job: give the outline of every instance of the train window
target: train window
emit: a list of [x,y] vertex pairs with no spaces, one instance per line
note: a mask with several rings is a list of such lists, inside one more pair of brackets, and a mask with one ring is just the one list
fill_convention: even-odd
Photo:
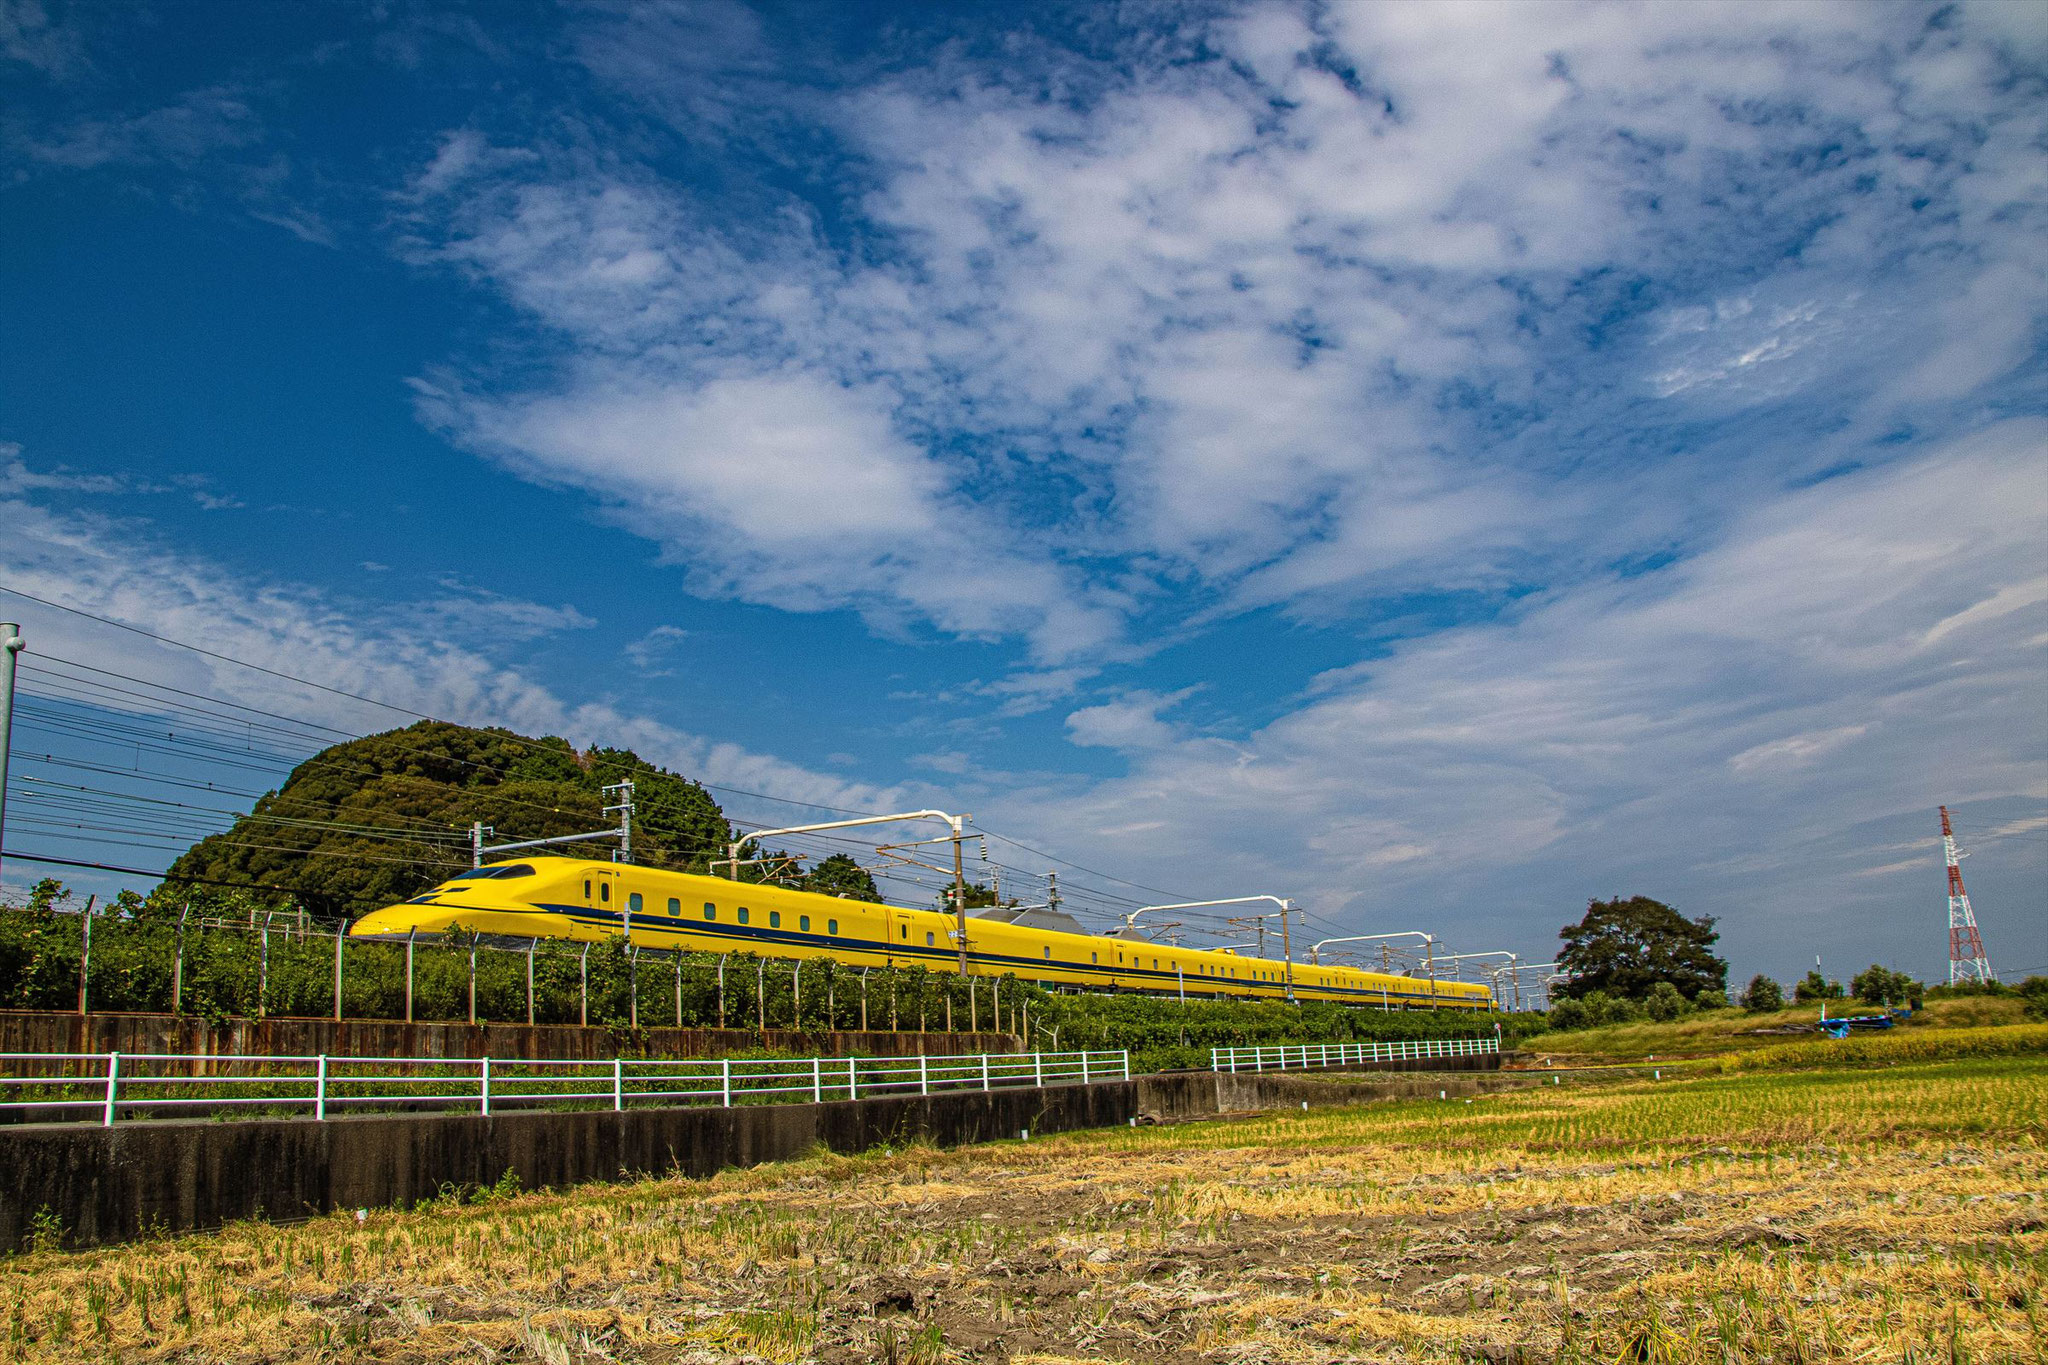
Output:
[[810,918],[807,916],[800,916],[799,925],[800,932],[809,932],[811,925]]
[[1052,956],[1052,952],[1050,946],[1043,947],[1043,956],[1045,960],[1050,960]]
[[830,919],[827,923],[827,930],[828,934],[835,935],[839,934],[839,922],[835,919]]
[[667,901],[667,914],[672,917],[679,917],[681,912],[680,906],[681,904],[678,898],[670,897]]
[[899,926],[900,937],[906,941],[908,937],[908,925]]
[[927,946],[933,946],[935,943],[935,936],[933,932],[927,931],[925,935]]
[[737,921],[741,924],[746,924],[749,922],[750,914],[748,907],[738,907],[737,912]]
[[609,901],[610,882],[599,882],[599,897],[601,901]]
[[1152,961],[1152,966],[1155,970],[1159,968],[1160,963],[1158,958],[1154,958]]
[[769,913],[769,923],[770,927],[780,927],[781,919],[779,911],[771,909]]
[[635,892],[629,895],[628,899],[629,911],[633,913],[640,913],[643,908],[643,898],[641,893]]
[[1099,962],[1099,958],[1097,953],[1091,951],[1091,963]]
[[704,903],[702,909],[703,918],[707,921],[715,921],[717,916],[716,907],[714,903]]
[[586,900],[590,897],[592,890],[592,885],[590,880],[586,879],[583,884],[583,893]]

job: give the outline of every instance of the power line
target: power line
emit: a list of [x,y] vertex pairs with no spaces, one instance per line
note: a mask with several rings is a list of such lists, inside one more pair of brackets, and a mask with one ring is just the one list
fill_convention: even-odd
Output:
[[[244,660],[29,593],[16,588],[0,585],[2,592],[167,645],[318,691],[375,706],[419,720],[432,721],[468,730],[484,729],[458,722],[440,721],[437,717],[376,698],[335,687]],[[365,737],[314,722],[303,721],[204,694],[195,693],[70,660],[55,660],[139,685],[264,715],[296,724],[358,739]],[[1187,899],[1186,893],[1170,891],[1102,872],[1031,847],[994,831],[982,830],[980,832],[1040,858],[1044,858],[1084,874],[1151,893],[1179,899]],[[808,809],[851,815],[871,815],[875,813],[753,792],[720,784],[699,781],[694,784],[706,789]],[[507,769],[449,756],[449,760],[461,765],[506,776]],[[499,739],[532,749],[544,750],[550,747],[517,735],[500,734]],[[254,771],[268,771],[220,755],[212,760]],[[70,733],[77,737],[104,743],[112,742],[98,736],[59,729],[57,733]],[[1133,903],[1127,898],[1104,892],[1102,898]],[[514,803],[536,809],[555,810],[533,803]],[[132,735],[122,743],[134,744],[144,737]],[[193,747],[221,749],[221,747],[200,742]],[[265,754],[283,764],[287,756]],[[154,747],[154,752],[169,752]],[[217,719],[233,719],[228,717],[213,717]]]

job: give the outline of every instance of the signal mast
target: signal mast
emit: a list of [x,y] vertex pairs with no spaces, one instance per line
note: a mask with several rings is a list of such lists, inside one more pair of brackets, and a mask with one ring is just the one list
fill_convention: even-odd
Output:
[[1959,854],[1953,834],[1949,812],[1945,805],[1940,808],[1943,841],[1947,867],[1949,926],[1949,985],[1970,981],[1988,985],[1995,980],[1984,949],[1974,915],[1959,868]]

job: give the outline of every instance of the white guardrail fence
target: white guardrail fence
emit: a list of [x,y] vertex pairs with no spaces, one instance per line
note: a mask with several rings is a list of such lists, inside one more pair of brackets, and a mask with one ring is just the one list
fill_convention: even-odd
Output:
[[1292,1070],[1359,1065],[1378,1062],[1495,1054],[1500,1051],[1498,1038],[1423,1040],[1394,1042],[1293,1045],[1212,1049],[1212,1071],[1234,1073],[1246,1071]]
[[101,1053],[0,1053],[0,1111],[35,1111],[28,1118],[112,1123],[137,1116],[174,1117],[248,1109],[306,1111],[322,1121],[341,1111],[385,1108],[459,1110],[487,1115],[512,1107],[610,1108],[696,1104],[793,1103],[1130,1079],[1128,1051],[882,1057],[878,1058],[582,1060],[229,1056]]

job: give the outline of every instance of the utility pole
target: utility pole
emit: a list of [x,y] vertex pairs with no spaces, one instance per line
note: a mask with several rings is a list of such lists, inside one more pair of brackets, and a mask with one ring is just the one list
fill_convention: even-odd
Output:
[[958,948],[958,971],[960,976],[965,977],[969,975],[966,903],[966,888],[964,880],[963,839],[961,828],[956,824],[952,836],[954,871],[954,894],[956,905],[956,941]]
[[4,847],[5,788],[11,744],[11,726],[14,698],[17,658],[25,643],[17,623],[0,623],[0,847]]

